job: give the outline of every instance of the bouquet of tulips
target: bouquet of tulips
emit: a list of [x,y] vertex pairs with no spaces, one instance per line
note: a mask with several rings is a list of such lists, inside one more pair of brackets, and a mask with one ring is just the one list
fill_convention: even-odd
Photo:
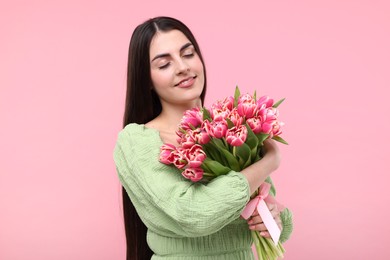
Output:
[[[287,144],[280,136],[283,123],[278,120],[279,112],[277,108],[285,99],[275,102],[266,95],[256,99],[256,92],[252,95],[247,94],[241,95],[238,87],[236,87],[235,95],[213,103],[210,108],[194,108],[185,112],[177,131],[179,147],[169,144],[163,144],[160,150],[160,162],[168,165],[172,164],[179,169],[184,177],[194,182],[207,182],[219,175],[226,174],[232,170],[239,171],[261,159],[263,143],[267,138],[271,138],[282,143]],[[283,256],[284,251],[283,247],[279,241],[280,229],[275,241],[261,236],[258,231],[252,231],[254,242],[259,259],[276,259]],[[254,198],[259,198],[260,190],[251,196],[253,202]],[[246,218],[250,216],[254,209],[250,213]],[[262,198],[267,197],[268,193]]]

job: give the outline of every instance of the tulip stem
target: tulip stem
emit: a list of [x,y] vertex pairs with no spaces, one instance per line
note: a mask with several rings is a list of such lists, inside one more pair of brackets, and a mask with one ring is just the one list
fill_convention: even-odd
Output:
[[225,138],[221,138],[222,141],[225,147],[228,148],[228,145]]

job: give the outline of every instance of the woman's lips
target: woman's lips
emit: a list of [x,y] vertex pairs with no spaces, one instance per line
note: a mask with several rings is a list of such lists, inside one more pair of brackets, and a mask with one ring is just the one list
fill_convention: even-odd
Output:
[[196,76],[195,76],[193,77],[192,77],[185,79],[181,81],[177,84],[174,86],[178,87],[185,88],[192,86],[195,80]]

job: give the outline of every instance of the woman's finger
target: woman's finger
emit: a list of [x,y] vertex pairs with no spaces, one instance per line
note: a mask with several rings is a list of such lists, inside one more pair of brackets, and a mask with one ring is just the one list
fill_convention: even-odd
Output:
[[267,229],[264,224],[265,223],[260,223],[262,224],[258,224],[250,225],[249,228],[250,230],[254,230],[262,232],[263,231],[267,231]]
[[252,212],[252,217],[255,216],[259,215],[258,211],[256,210],[258,209],[254,210],[253,214]]
[[276,209],[275,209],[271,211],[272,216],[274,219],[280,215],[279,211]]
[[268,209],[271,211],[276,210],[276,205],[274,204],[267,204]]
[[261,216],[259,215],[252,217],[247,221],[249,225],[250,224],[258,224],[263,222]]
[[267,231],[261,231],[260,234],[261,236],[267,238],[271,238],[270,233]]

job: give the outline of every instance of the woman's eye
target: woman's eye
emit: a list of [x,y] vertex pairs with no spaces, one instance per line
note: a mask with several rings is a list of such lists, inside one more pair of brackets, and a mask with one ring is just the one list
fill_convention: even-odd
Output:
[[188,57],[193,57],[194,55],[193,51],[192,53],[187,53],[182,56],[187,57],[190,58]]
[[169,63],[167,63],[161,66],[159,66],[159,69],[164,69],[168,67],[169,65]]

